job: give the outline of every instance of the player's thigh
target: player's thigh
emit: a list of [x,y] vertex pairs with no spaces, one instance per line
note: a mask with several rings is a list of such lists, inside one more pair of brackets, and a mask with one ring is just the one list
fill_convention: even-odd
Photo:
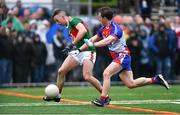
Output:
[[111,62],[108,66],[104,71],[103,73],[104,77],[107,76],[111,76],[117,73],[122,69],[121,65],[119,65],[119,64],[115,62]]
[[123,71],[119,74],[119,75],[123,83],[127,85],[128,84],[132,84],[133,82],[133,75],[132,71],[129,71],[125,70]]
[[72,56],[68,55],[68,56],[64,61],[60,68],[59,67],[59,71],[63,71],[68,72],[78,65],[79,63],[78,64],[77,60],[75,60]]
[[84,59],[83,64],[83,74],[91,74],[92,75],[93,68],[94,64],[91,60],[87,59]]

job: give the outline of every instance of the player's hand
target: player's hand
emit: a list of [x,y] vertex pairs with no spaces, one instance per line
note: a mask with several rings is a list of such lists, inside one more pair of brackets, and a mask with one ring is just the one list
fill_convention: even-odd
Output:
[[72,50],[76,50],[77,49],[75,45],[73,44],[69,44],[71,45],[68,45],[70,52]]
[[76,49],[78,50],[73,50],[69,52],[69,55],[71,55],[75,56],[79,54],[81,52],[80,49]]
[[88,47],[89,46],[91,48],[95,48],[94,43],[87,39],[84,39],[84,41]]
[[66,48],[62,50],[62,52],[66,57],[70,51],[70,49],[71,48],[67,47]]
[[73,50],[77,49],[75,45],[73,44],[68,45],[65,49],[62,50],[63,54],[67,56],[71,50]]

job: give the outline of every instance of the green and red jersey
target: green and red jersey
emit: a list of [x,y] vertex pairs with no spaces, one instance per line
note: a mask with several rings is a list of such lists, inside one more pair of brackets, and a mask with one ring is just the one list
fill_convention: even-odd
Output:
[[[85,43],[84,40],[85,39],[89,39],[91,37],[90,34],[90,33],[86,25],[82,20],[83,19],[81,19],[77,17],[71,17],[73,18],[69,21],[68,30],[69,28],[69,32],[71,36],[72,40],[76,38],[78,31],[76,28],[76,26],[80,23],[82,23],[87,30],[87,31],[81,40],[77,42],[76,47],[79,48]],[[93,49],[87,49],[87,51],[96,51]]]

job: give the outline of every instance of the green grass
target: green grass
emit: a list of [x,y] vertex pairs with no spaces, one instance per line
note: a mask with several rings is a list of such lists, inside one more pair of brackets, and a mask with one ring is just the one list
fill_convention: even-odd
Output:
[[[123,86],[112,86],[109,94],[112,99],[112,101],[127,101],[132,102],[132,103],[132,104],[122,103],[114,105],[117,106],[121,106],[137,108],[141,108],[154,110],[161,111],[166,111],[180,113],[180,85],[172,85],[170,90],[166,90],[166,89],[159,86],[148,86],[135,89],[131,89],[131,90]],[[135,112],[127,110],[121,110],[117,109],[109,108],[96,107],[91,105],[66,105],[63,103],[45,102],[39,99],[30,99],[19,97],[3,95],[0,94],[0,114],[152,114],[150,113],[145,113]],[[90,101],[99,96],[98,92],[92,87],[64,87],[62,97],[64,99],[69,99],[79,101]],[[32,95],[43,96],[44,94],[44,89],[45,88],[42,87],[38,88],[1,88],[0,91],[9,91],[29,94]],[[167,102],[165,101],[161,103],[155,103],[157,102],[151,103],[152,102],[146,103],[139,103],[137,104],[133,103],[133,100],[175,100],[178,102],[176,103],[172,103],[168,101]],[[12,106],[5,105],[7,106],[3,106],[3,104],[7,104],[6,103],[10,105]],[[16,105],[18,106],[12,105],[10,104],[18,104]],[[41,105],[35,105],[37,104],[35,103],[39,104]],[[22,104],[26,104],[26,106],[24,105]],[[20,104],[19,106],[18,103]]]

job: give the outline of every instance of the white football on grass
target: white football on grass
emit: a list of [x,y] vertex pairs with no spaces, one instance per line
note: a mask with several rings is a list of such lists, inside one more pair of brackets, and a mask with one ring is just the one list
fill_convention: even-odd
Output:
[[45,95],[49,98],[53,98],[57,96],[58,96],[59,92],[59,90],[57,86],[53,84],[48,84],[50,85],[46,86],[45,91]]

